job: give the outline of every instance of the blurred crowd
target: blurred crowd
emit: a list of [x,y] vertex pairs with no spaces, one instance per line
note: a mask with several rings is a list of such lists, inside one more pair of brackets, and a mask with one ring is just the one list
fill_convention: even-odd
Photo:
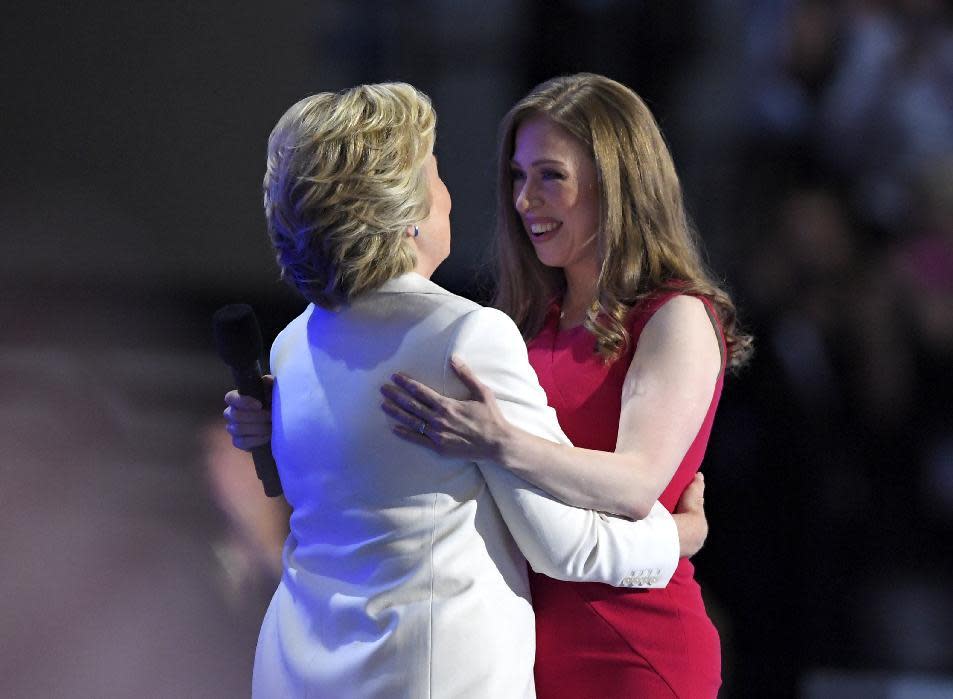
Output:
[[[737,382],[720,427],[716,467],[730,473],[743,464],[741,486],[748,497],[734,505],[733,526],[758,546],[757,553],[732,551],[741,565],[774,567],[767,585],[746,600],[765,608],[732,618],[744,655],[790,656],[790,667],[884,668],[894,671],[949,671],[953,666],[953,602],[947,593],[953,583],[953,420],[949,391],[953,372],[953,35],[949,3],[926,0],[834,2],[802,1],[753,3],[746,27],[736,117],[727,136],[734,147],[727,181],[713,182],[705,200],[724,198],[714,228],[713,260],[734,286],[758,343],[756,362]],[[726,595],[733,596],[731,574],[714,561],[709,566]],[[789,638],[772,640],[745,622],[762,621]]]

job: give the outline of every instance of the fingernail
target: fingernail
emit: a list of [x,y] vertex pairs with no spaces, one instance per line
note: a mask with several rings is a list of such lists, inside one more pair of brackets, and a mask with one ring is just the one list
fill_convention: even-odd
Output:
[[453,354],[450,359],[451,364],[455,366],[459,366],[462,362],[462,360],[460,356],[456,354]]

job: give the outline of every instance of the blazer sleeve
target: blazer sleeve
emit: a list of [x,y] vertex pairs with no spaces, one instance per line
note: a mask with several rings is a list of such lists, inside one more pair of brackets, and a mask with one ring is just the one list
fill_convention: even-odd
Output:
[[[680,556],[677,528],[669,512],[657,501],[646,518],[636,521],[567,505],[511,473],[499,464],[483,461],[478,464],[494,499],[519,548],[535,571],[560,580],[600,582],[619,587],[665,588],[674,573]],[[569,444],[528,360],[526,347],[515,325],[505,314],[490,308],[481,308],[465,315],[448,349],[445,389],[449,394],[459,395],[465,390],[449,366],[450,354],[459,355],[494,393],[506,418],[515,425],[542,438]]]

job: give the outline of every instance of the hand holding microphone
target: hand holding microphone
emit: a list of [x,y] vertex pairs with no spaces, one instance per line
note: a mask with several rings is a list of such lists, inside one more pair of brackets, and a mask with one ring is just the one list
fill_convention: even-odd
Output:
[[257,319],[251,307],[244,304],[233,304],[221,308],[213,315],[213,330],[219,355],[231,369],[238,389],[226,395],[226,402],[230,405],[225,414],[235,446],[252,452],[258,477],[262,482],[266,496],[274,497],[283,493],[270,445],[271,426],[269,409],[272,384],[271,377],[263,377],[261,370],[262,339]]
[[[244,451],[251,452],[254,448],[268,444],[272,436],[271,413],[258,400],[243,394],[234,389],[227,392],[224,397],[227,407],[223,413],[226,423],[226,430],[231,436],[233,446]],[[262,379],[266,396],[271,393],[274,381],[272,375],[264,374]]]

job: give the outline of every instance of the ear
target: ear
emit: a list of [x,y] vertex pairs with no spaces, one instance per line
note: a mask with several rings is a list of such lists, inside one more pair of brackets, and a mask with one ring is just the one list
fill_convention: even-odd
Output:
[[415,236],[415,226],[413,224],[406,226],[405,233],[405,237],[413,238],[417,236]]

